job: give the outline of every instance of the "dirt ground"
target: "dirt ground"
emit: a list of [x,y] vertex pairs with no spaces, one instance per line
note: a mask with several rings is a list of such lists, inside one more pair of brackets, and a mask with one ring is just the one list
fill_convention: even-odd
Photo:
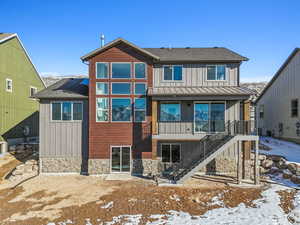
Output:
[[[222,207],[234,207],[238,205],[242,202],[250,207],[254,207],[253,200],[260,198],[262,189],[260,188],[244,188],[232,187],[225,184],[230,181],[225,178],[220,179],[217,181],[209,178],[205,179],[193,179],[182,186],[156,186],[153,181],[138,178],[134,178],[128,181],[111,181],[105,180],[101,177],[73,175],[59,176],[41,175],[16,186],[7,180],[2,180],[0,187],[0,224],[29,225],[45,225],[50,222],[57,222],[69,220],[73,221],[73,224],[83,224],[88,217],[92,224],[99,224],[100,222],[111,221],[113,217],[126,214],[133,215],[142,214],[142,225],[150,220],[149,216],[155,214],[165,214],[170,210],[189,212],[192,215],[201,215],[211,209]],[[18,161],[9,157],[6,159],[0,158],[0,171],[7,170],[4,174],[18,164]],[[284,202],[294,197],[289,193],[282,193],[283,205],[288,211],[292,206]],[[9,162],[2,162],[7,159]],[[221,200],[222,204],[217,200]]]

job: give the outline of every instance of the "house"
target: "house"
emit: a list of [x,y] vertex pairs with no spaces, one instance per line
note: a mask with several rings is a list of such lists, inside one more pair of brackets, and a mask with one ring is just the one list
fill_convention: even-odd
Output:
[[255,142],[257,147],[258,136],[252,134],[249,119],[249,111],[244,103],[250,96],[249,90],[239,86],[240,74],[239,66],[246,58],[226,48],[141,48],[121,38],[119,38],[85,55],[81,59],[89,68],[88,93],[76,93],[84,86],[81,79],[62,80],[34,96],[40,99],[41,107],[40,121],[41,127],[40,169],[42,173],[73,172],[86,172],[92,174],[124,173],[165,176],[178,182],[183,182],[198,171],[215,174],[237,175],[239,180],[253,178],[258,183],[257,150],[255,156],[255,167],[251,168],[251,142]]
[[266,135],[275,137],[300,143],[300,116],[299,111],[300,89],[299,87],[300,83],[300,48],[295,48],[294,50],[276,73],[257,99],[256,102],[256,112],[257,124],[260,135]]
[[30,96],[43,89],[45,86],[23,45],[17,34],[7,33],[0,33],[0,100],[0,146],[3,150],[0,152],[6,152],[8,144],[15,144],[26,140],[35,139],[38,137],[39,119],[38,113],[39,109],[39,103],[34,99],[30,98]]

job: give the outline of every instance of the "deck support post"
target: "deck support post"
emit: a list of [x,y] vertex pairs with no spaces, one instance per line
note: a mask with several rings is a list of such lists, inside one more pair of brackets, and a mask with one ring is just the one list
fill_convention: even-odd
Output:
[[242,168],[243,170],[242,161],[242,141],[237,141],[237,156],[238,158],[237,163],[238,161],[237,166],[237,180],[238,184],[241,184],[242,180],[242,171],[243,173]]
[[254,182],[256,185],[260,184],[260,180],[259,169],[258,151],[259,147],[258,140],[256,140],[255,143],[255,150],[254,165]]

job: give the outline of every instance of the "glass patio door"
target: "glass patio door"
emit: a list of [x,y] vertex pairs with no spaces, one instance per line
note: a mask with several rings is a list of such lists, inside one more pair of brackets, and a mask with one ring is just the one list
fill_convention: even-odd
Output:
[[196,133],[205,132],[203,133],[218,132],[224,132],[225,130],[225,103],[195,103],[194,106],[194,132]]
[[131,147],[127,146],[115,146],[111,148],[111,171],[114,172],[130,172],[131,166]]

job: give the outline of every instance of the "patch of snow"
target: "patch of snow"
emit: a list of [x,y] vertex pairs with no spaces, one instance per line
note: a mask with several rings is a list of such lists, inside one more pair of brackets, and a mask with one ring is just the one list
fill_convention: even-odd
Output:
[[218,195],[213,197],[211,200],[212,201],[208,203],[209,206],[218,205],[224,207],[225,207],[224,202],[220,199],[223,197],[223,193],[219,193]]
[[260,137],[260,142],[265,145],[271,148],[271,150],[259,150],[260,153],[267,155],[278,155],[282,156],[287,159],[287,161],[291,162],[300,163],[300,145],[290,142],[276,139],[269,137]]
[[293,222],[293,224],[298,225],[300,224],[300,192],[298,192],[295,197],[294,204],[295,208],[289,213],[288,217],[291,222]]
[[110,225],[119,224],[122,222],[122,225],[139,225],[140,223],[140,219],[141,221],[142,215],[140,214],[136,214],[138,215],[122,215],[115,217],[113,217],[112,221],[103,223],[106,225]]
[[110,202],[105,205],[101,206],[102,209],[107,209],[112,208],[114,203],[113,202],[112,200],[111,202]]

